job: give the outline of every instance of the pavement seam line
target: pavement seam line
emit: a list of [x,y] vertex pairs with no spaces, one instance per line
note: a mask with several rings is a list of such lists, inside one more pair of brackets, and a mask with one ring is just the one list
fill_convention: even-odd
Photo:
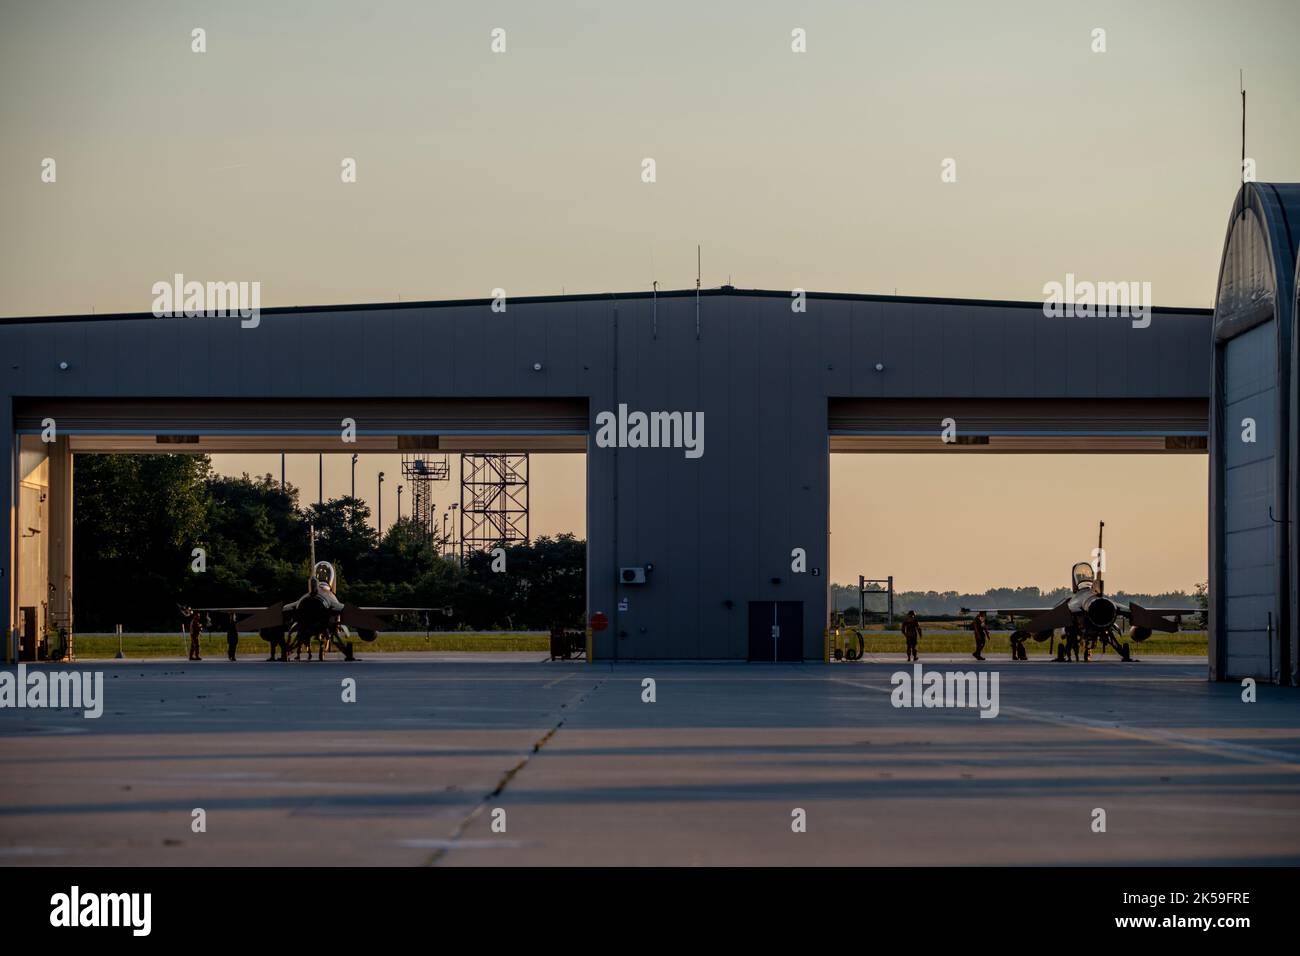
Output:
[[[1135,727],[1067,714],[1052,715],[1017,706],[1001,706],[1001,712],[1048,724],[1077,727],[1113,736],[1222,756],[1253,763],[1274,764],[1279,763],[1293,767],[1300,763],[1300,757],[1285,752],[1236,743],[1232,741],[1198,738],[1159,729]],[[841,678],[827,678],[835,682],[889,694],[893,692],[893,687],[882,687]]]
[[[449,838],[448,843],[453,844],[459,841],[468,828],[485,810],[489,801],[500,795],[514,778],[536,754],[540,752],[564,724],[568,715],[566,714],[542,736],[534,742],[530,750],[512,767],[501,776],[494,789],[481,798],[479,802],[455,828]],[[437,865],[453,847],[449,845],[437,848],[422,865],[428,867]],[[604,681],[600,679],[590,690],[581,692],[578,696],[562,705],[562,709],[568,709],[571,704],[575,707],[586,699],[586,695],[597,691]]]

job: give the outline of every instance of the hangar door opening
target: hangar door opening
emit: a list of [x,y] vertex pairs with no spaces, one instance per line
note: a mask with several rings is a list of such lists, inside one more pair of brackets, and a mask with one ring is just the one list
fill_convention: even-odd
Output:
[[[431,608],[388,618],[377,642],[360,650],[548,650],[553,628],[578,633],[586,617],[586,400],[428,400],[400,402],[27,402],[16,415],[23,461],[20,507],[29,520],[17,569],[21,620],[34,623],[29,659],[113,655],[118,623],[140,651],[176,653],[179,605],[198,607],[269,606],[299,598],[309,575],[313,533],[316,557],[335,566],[339,599],[361,606]],[[227,615],[209,614],[203,619],[214,643],[224,656]],[[240,651],[267,650],[256,629],[241,638]],[[353,441],[343,440],[339,422],[355,421]],[[54,441],[42,441],[43,421],[55,421]]]
[[[1116,639],[1129,642],[1135,657],[1159,652],[1206,654],[1202,614],[1207,576],[1207,410],[1205,401],[832,400],[831,413],[829,625],[861,631],[864,656],[904,653],[901,619],[911,609],[922,621],[921,655],[940,652],[970,659],[975,649],[968,608],[1052,608],[1074,592],[1077,565],[1101,564],[1100,587],[1109,598],[1149,608],[1195,608],[1197,613],[1177,618],[1178,630],[1134,636],[1125,617],[1113,621]],[[994,641],[983,653],[1010,656],[1009,633],[1028,618],[989,619]],[[1027,645],[1030,653],[1055,651],[1066,631],[1060,628]],[[1100,522],[1105,522],[1103,552],[1097,553]],[[856,633],[846,648],[859,655]],[[1099,641],[1093,655],[1111,652]],[[891,620],[888,580],[894,587]],[[866,579],[865,593],[859,593],[859,575]]]
[[1250,676],[1274,681],[1284,669],[1283,652],[1288,641],[1279,641],[1277,566],[1282,527],[1275,517],[1279,511],[1277,411],[1279,401],[1276,371],[1278,359],[1276,321],[1268,321],[1230,339],[1222,346],[1222,418],[1235,437],[1246,430],[1238,423],[1254,423],[1252,441],[1230,440],[1222,442],[1221,552],[1222,570],[1220,601],[1223,675],[1230,677]]

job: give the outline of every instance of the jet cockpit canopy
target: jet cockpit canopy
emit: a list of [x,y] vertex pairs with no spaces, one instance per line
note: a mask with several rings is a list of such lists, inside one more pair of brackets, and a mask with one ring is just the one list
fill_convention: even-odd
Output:
[[324,561],[320,561],[315,564],[313,571],[313,575],[316,579],[318,583],[326,587],[329,591],[334,591],[336,574],[331,563]]

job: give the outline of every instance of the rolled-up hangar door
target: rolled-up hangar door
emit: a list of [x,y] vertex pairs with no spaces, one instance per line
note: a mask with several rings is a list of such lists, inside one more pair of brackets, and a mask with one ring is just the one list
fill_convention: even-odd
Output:
[[587,399],[548,397],[470,398],[153,398],[22,397],[14,400],[14,426],[20,434],[39,435],[47,418],[57,422],[59,433],[69,435],[75,452],[139,452],[143,451],[251,453],[261,451],[339,451],[341,425],[350,420],[356,429],[355,447],[345,450],[384,451],[426,449],[460,451],[584,451],[588,422]]
[[1294,425],[1293,336],[1296,267],[1296,229],[1300,224],[1300,187],[1247,183],[1238,194],[1226,239],[1213,323],[1214,355],[1210,426],[1210,665],[1212,678],[1226,680],[1250,678],[1296,684],[1295,585],[1294,533],[1291,518],[1294,476],[1291,464]]

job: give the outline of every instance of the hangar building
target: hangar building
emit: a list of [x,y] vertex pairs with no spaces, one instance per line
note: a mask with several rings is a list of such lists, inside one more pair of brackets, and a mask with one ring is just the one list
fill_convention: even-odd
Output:
[[[71,580],[71,455],[95,450],[391,450],[409,448],[587,451],[589,611],[606,611],[613,625],[595,636],[595,658],[821,659],[828,590],[829,452],[836,451],[1130,450],[1203,453],[1207,427],[1209,312],[1158,309],[1145,329],[1125,319],[1046,318],[1041,304],[822,294],[807,295],[805,312],[793,311],[791,292],[723,290],[515,299],[500,314],[486,300],[266,310],[254,329],[233,318],[155,318],[150,314],[12,321],[0,324],[0,350],[8,367],[0,408],[4,447],[14,464],[0,492],[10,502],[19,488],[44,484],[49,495],[18,495],[23,523],[47,521],[45,582],[31,555],[16,571],[21,600],[7,588],[3,616],[16,628],[49,589],[56,619],[66,611]],[[702,455],[685,448],[599,447],[596,418],[622,407],[625,421],[634,412],[703,413]],[[9,519],[3,532],[11,551],[33,547]],[[358,445],[341,444],[340,421],[357,421]],[[956,419],[960,445],[941,442],[941,421]],[[39,440],[46,419],[58,424],[53,445]],[[642,570],[645,583],[621,584],[623,569]],[[796,547],[807,553],[807,572],[791,571]]]
[[[0,351],[7,375],[0,391],[0,445],[12,466],[0,471],[1,619],[16,634],[38,613],[65,620],[70,608],[73,455],[101,451],[391,451],[410,449],[587,452],[588,612],[607,612],[611,627],[593,636],[595,659],[820,660],[828,608],[829,454],[909,451],[954,454],[1028,451],[1204,454],[1211,431],[1211,388],[1236,387],[1236,338],[1261,325],[1217,321],[1209,310],[1156,308],[1145,328],[1125,317],[1048,317],[1042,303],[811,293],[723,289],[508,299],[503,313],[487,299],[263,310],[255,328],[233,317],[155,318],[151,313],[0,320]],[[667,429],[674,420],[653,413],[702,415],[701,444],[692,447],[637,447],[637,412]],[[1217,677],[1257,666],[1258,647],[1234,644],[1220,624]],[[1233,600],[1215,607],[1234,629],[1254,605]],[[1256,212],[1271,250],[1280,241],[1278,220]],[[357,443],[342,444],[340,421],[356,420]],[[1294,246],[1288,280],[1273,287],[1294,299]],[[958,443],[940,439],[946,418],[956,420]],[[1228,557],[1210,570],[1234,573],[1245,566]],[[1294,375],[1275,387],[1288,394],[1294,423]],[[1294,483],[1294,443],[1264,471],[1286,459]],[[792,570],[793,550],[804,549],[807,571]],[[42,442],[43,422],[56,422],[56,441]],[[600,431],[610,417],[628,428]],[[1274,430],[1268,448],[1285,444]]]
[[1300,575],[1293,507],[1300,496],[1297,463],[1297,344],[1294,329],[1297,306],[1300,230],[1300,184],[1245,184],[1234,202],[1221,265],[1213,327],[1212,413],[1210,435],[1210,675],[1220,679],[1261,678],[1293,684],[1300,683],[1300,647],[1297,643],[1297,579]]

